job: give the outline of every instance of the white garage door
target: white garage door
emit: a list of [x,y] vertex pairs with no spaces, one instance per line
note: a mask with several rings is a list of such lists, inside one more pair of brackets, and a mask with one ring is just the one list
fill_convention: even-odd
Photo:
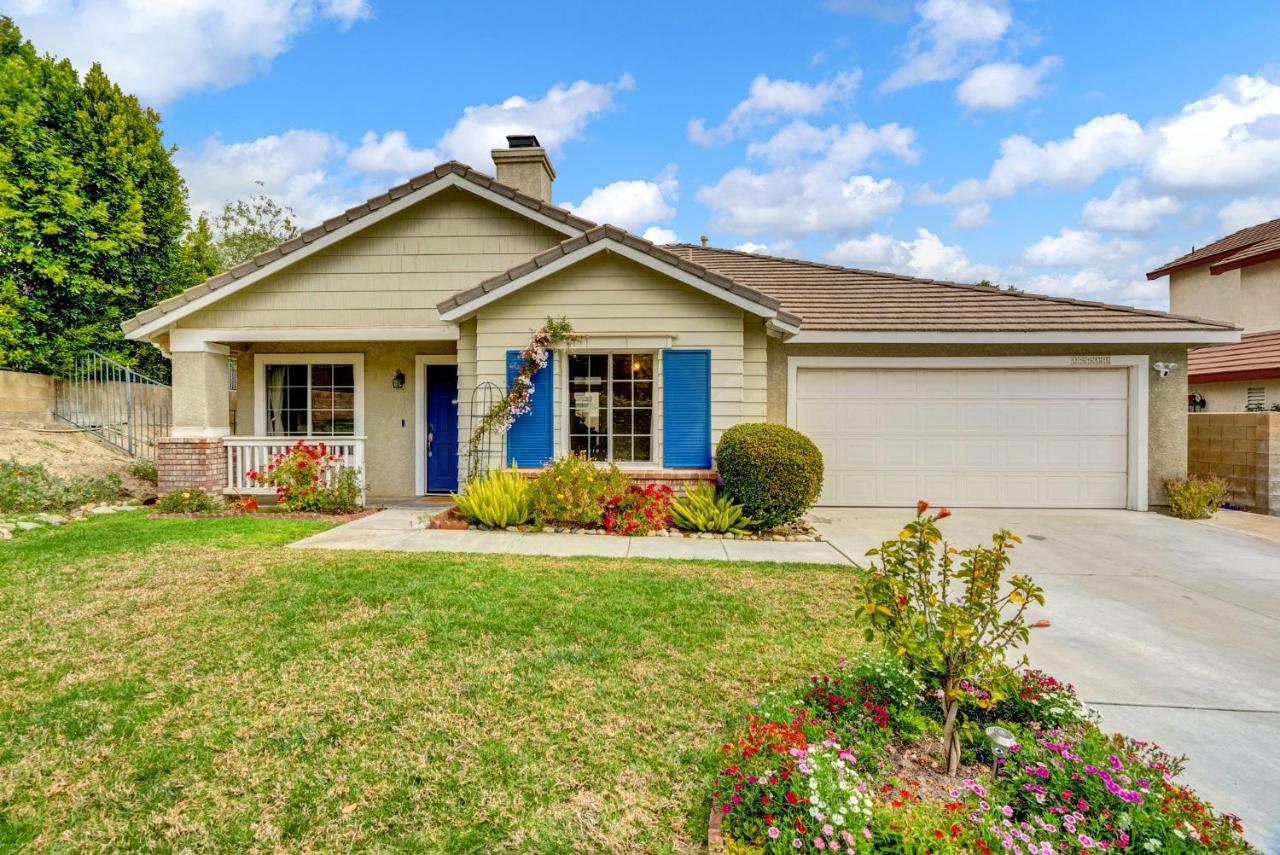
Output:
[[1127,502],[1127,468],[1128,378],[1125,369],[1076,369],[798,368],[796,384],[796,427],[813,439],[823,452],[826,468],[821,505],[908,506],[923,498],[936,505],[984,507],[1061,507],[1124,508]]

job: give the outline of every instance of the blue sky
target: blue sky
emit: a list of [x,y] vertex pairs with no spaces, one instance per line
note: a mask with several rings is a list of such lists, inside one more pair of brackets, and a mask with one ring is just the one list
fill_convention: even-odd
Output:
[[113,78],[159,110],[198,209],[263,189],[311,223],[450,157],[491,172],[487,151],[511,132],[534,131],[553,152],[556,202],[663,241],[709,235],[713,244],[964,281],[985,279],[1067,296],[1164,307],[1166,282],[1146,283],[1143,271],[1238,227],[1280,216],[1280,22],[1271,3],[1232,2],[1230,16],[1198,2],[1053,3],[994,0],[824,0],[778,3],[421,3],[384,0],[173,0],[0,0],[40,49],[71,58],[79,68],[99,59]]

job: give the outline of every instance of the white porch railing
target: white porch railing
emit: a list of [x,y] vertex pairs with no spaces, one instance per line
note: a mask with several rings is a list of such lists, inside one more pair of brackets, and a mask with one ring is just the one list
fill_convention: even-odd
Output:
[[357,469],[362,497],[365,489],[365,467],[364,463],[365,437],[251,437],[236,436],[222,438],[226,453],[226,482],[225,493],[239,495],[274,495],[273,488],[258,485],[246,476],[249,471],[263,471],[277,454],[285,452],[301,440],[310,445],[324,443],[326,450],[336,458],[339,466]]

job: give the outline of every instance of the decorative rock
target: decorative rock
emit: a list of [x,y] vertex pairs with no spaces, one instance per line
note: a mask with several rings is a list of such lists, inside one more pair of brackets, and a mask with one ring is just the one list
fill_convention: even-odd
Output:
[[98,505],[90,508],[88,513],[95,515],[106,515],[115,513],[115,509],[113,507],[105,505]]
[[505,530],[509,532],[515,532],[520,531],[518,527],[514,525],[505,526]]
[[785,542],[786,538],[782,535],[775,534],[770,536],[770,541],[781,542]]
[[0,541],[9,540],[14,537],[12,529],[8,528],[0,528]]
[[23,531],[32,530],[43,528],[42,524],[37,522],[26,520],[22,520],[15,523],[16,528]]
[[558,530],[552,526],[544,526],[540,529],[544,533],[554,533]]
[[53,526],[58,526],[67,522],[67,518],[59,514],[41,513],[34,516],[34,520]]

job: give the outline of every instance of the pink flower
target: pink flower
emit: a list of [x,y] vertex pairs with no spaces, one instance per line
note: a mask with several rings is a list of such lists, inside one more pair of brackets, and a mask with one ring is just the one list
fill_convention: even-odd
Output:
[[772,839],[776,839],[780,836],[780,832],[778,828],[771,826],[768,830],[768,836]]

